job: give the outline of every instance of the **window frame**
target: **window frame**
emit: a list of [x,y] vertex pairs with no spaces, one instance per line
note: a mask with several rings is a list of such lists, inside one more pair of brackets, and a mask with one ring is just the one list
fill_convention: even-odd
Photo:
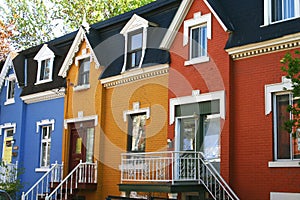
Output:
[[[300,0],[294,0],[294,16],[292,17],[288,17],[284,18],[284,7],[282,7],[282,19],[276,20],[273,21],[273,4],[272,6],[273,0],[264,0],[264,25],[267,25],[274,24],[290,20],[300,17]],[[284,3],[283,0],[281,0],[283,4]]]
[[[7,138],[12,138],[11,143],[12,147],[14,143],[14,141],[15,127],[5,127],[3,131],[4,133],[3,141],[2,146],[3,144],[2,149],[2,160],[4,159],[4,155],[6,146],[5,145],[7,144],[4,144]],[[8,131],[11,131],[12,135],[9,136],[7,135]],[[11,162],[12,160],[12,155],[11,157]]]
[[[15,97],[16,87],[16,83],[17,83],[15,75],[13,74],[8,77],[6,87],[7,85],[6,98],[6,102],[5,100],[4,105],[7,105],[15,103]],[[11,93],[13,90],[13,94],[11,97]],[[11,87],[12,85],[13,82],[13,88]]]
[[[147,116],[146,112],[140,112],[142,113],[137,113],[129,115],[128,116],[128,126],[127,147],[127,151],[133,153],[138,153],[145,152],[146,150],[146,131],[145,129],[147,121]],[[133,124],[133,118],[137,116],[143,116],[144,118],[144,124],[142,132],[141,138],[144,139],[143,145],[144,143],[143,149],[133,150],[133,137],[134,139],[133,132],[134,127]],[[139,145],[136,146],[139,147]],[[140,126],[139,127],[140,129]]]
[[[78,56],[75,59],[75,64],[78,68],[77,81],[77,85],[73,87],[73,90],[76,91],[86,90],[90,88],[90,74],[92,59],[92,57],[90,53],[86,53],[86,48],[83,54],[84,55]],[[81,62],[89,59],[89,66],[88,77],[89,83],[82,84],[81,85],[79,80],[81,67]]]
[[[198,13],[194,13],[194,17],[190,19],[184,21],[183,46],[189,45],[188,50],[188,57],[186,61],[184,63],[185,66],[202,63],[207,62],[210,60],[210,59],[208,55],[208,40],[212,39],[212,18],[211,13],[206,14],[202,16],[201,12],[196,12]],[[206,55],[204,56],[197,57],[193,58],[192,55],[192,30],[196,28],[202,26],[206,26],[206,38],[207,36],[206,43]]]
[[[139,68],[142,60],[143,48],[144,41],[144,37],[143,28],[141,28],[134,31],[128,33],[127,46],[127,55],[126,66],[126,70],[130,70],[132,69]],[[139,48],[133,49],[131,48],[132,44],[132,40],[133,36],[137,36],[138,35],[141,34],[141,45]],[[132,62],[132,57],[131,57],[134,53],[135,55],[135,64],[133,67]],[[138,57],[138,62],[136,62],[137,60],[137,53],[140,52],[139,59]]]
[[[40,128],[41,128],[40,146],[40,158],[39,167],[42,168],[50,168],[51,162],[51,157],[50,159],[51,153],[51,139],[53,130],[52,129],[52,125],[50,124],[46,125],[42,125]],[[46,159],[45,164],[47,165],[43,165],[43,158],[44,160],[43,151],[43,146],[44,142],[46,145]],[[47,131],[47,138],[44,138],[44,129],[48,130]],[[50,146],[49,148],[49,152],[48,150],[48,146]],[[49,162],[49,165],[46,164]],[[49,156],[49,161],[48,159]]]
[[[189,44],[190,42],[189,48],[190,46],[189,53],[189,58],[190,60],[194,60],[203,58],[208,57],[207,54],[207,39],[205,39],[205,48],[203,49],[201,48],[202,45],[202,40],[204,39],[201,33],[202,28],[206,27],[206,32],[204,37],[207,37],[207,25],[205,22],[204,24],[200,24],[196,26],[190,27]],[[193,49],[194,51],[193,44],[195,43],[193,35],[193,30],[196,30],[194,29],[199,29],[199,36],[201,37],[197,38],[201,41],[199,42],[201,43],[197,42],[197,48],[201,47],[198,50],[199,51],[198,54],[200,54],[194,57],[193,55],[194,55]],[[204,54],[203,56],[203,52],[204,50]]]
[[[89,77],[90,75],[90,66],[91,62],[89,57],[85,57],[87,58],[84,58],[80,60],[79,61],[78,72],[78,76],[77,85],[80,86],[85,85],[89,85],[90,83]],[[85,64],[88,63],[89,67],[88,65],[88,70],[86,71],[84,71],[85,67]]]

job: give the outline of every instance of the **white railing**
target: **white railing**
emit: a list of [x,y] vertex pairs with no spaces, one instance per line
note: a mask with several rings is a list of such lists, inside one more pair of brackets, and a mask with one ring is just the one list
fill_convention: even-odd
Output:
[[49,192],[50,194],[50,187],[52,187],[54,183],[56,183],[61,182],[61,181],[63,177],[63,164],[58,164],[57,162],[54,164],[52,164],[51,168],[25,193],[23,191],[22,196],[22,200],[38,200],[40,196],[41,197],[46,196]]
[[183,152],[168,151],[164,152],[140,153],[123,153],[121,156],[121,164],[120,168],[121,172],[121,182],[126,181],[143,182],[169,182],[173,184],[180,182],[195,182],[203,185],[211,195],[215,199],[221,200],[225,199],[232,200],[237,200],[239,199],[227,184],[209,161],[205,158],[203,153],[199,152]]
[[80,162],[60,183],[51,193],[46,195],[45,200],[56,199],[54,200],[61,199],[59,200],[68,199],[68,195],[72,195],[74,193],[74,189],[78,189],[79,184],[97,183],[97,163],[82,163],[82,161],[80,161]]
[[13,181],[17,180],[18,170],[18,163],[17,160],[15,164],[11,163],[8,163],[2,162],[0,166],[0,182],[2,183],[6,183],[15,182]]

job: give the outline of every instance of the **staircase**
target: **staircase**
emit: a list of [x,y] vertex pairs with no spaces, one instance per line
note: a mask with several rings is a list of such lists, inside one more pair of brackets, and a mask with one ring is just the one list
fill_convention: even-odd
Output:
[[53,163],[52,166],[49,171],[44,174],[25,194],[23,191],[21,200],[37,200],[44,196],[44,195],[49,193],[52,186],[53,188],[54,184],[59,182],[62,180],[63,170],[63,164],[58,164],[57,161],[54,165]]
[[35,184],[28,192],[22,194],[22,200],[69,200],[73,199],[80,190],[96,190],[97,186],[97,163],[84,163],[81,161],[63,180],[63,165],[54,164],[48,172],[37,182]]
[[63,200],[70,200],[76,195],[79,190],[96,190],[97,186],[97,164],[95,163],[82,163],[82,161],[80,161],[80,162],[63,180],[59,183],[57,183],[57,186],[53,189],[52,189],[50,194],[46,193],[44,197],[39,199],[40,200],[58,200],[56,199]]

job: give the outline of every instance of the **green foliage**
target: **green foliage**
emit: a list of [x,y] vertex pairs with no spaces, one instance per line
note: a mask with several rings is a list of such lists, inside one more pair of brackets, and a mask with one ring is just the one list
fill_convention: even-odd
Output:
[[292,133],[293,136],[296,137],[297,131],[300,127],[300,51],[295,51],[295,54],[287,53],[281,61],[282,65],[283,63],[285,65],[280,68],[286,73],[286,78],[290,79],[292,83],[292,92],[294,100],[295,98],[293,105],[288,106],[288,107],[287,111],[291,113],[293,117],[293,118],[285,122],[284,126],[285,130],[289,133]]
[[71,0],[73,1],[65,0],[5,0],[8,10],[8,12],[6,16],[7,20],[13,22],[15,29],[15,33],[11,39],[15,49],[23,49],[40,44],[63,34],[76,30],[82,23],[84,16],[86,16],[86,20],[90,24],[105,20],[112,17],[131,10],[151,2],[155,0]]
[[23,173],[22,170],[13,168],[9,165],[5,164],[4,162],[0,162],[0,189],[5,190],[13,199],[17,199],[17,195],[20,194],[20,191],[23,187],[19,178],[18,177]]

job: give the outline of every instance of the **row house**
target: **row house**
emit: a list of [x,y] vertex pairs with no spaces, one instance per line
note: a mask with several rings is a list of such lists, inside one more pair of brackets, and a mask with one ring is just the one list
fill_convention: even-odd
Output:
[[269,199],[273,200],[286,199],[290,200],[299,199],[298,177],[299,157],[298,139],[283,131],[281,124],[290,117],[285,108],[293,103],[292,85],[280,68],[280,61],[286,53],[299,49],[299,31],[300,0],[276,1],[266,0],[262,1],[172,0],[158,0],[150,4],[99,23],[89,25],[84,21],[78,31],[30,49],[20,52],[15,59],[12,53],[2,67],[0,86],[1,90],[0,131],[2,162],[17,163],[25,169],[22,179],[30,183],[23,194],[22,199],[97,199],[148,198],[189,200],[194,199]]

